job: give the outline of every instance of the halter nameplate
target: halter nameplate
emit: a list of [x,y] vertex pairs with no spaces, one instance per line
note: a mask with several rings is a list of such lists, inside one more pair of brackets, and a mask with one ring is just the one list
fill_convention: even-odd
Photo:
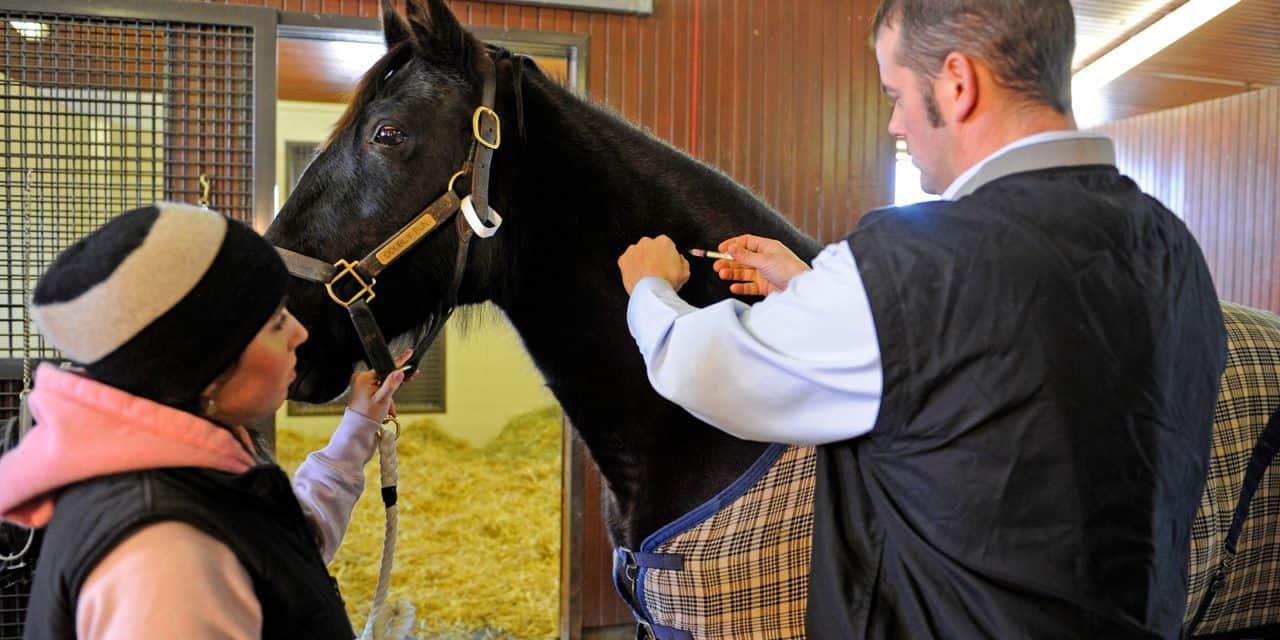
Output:
[[436,218],[429,214],[425,214],[417,219],[375,254],[377,261],[383,264],[389,264],[398,258],[402,254],[433,229],[437,223]]

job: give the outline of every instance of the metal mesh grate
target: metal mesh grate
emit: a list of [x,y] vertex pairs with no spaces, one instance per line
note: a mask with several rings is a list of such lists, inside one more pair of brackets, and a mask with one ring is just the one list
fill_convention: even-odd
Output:
[[[23,269],[39,270],[70,243],[122,211],[158,200],[199,201],[202,175],[210,182],[210,207],[246,222],[252,221],[253,163],[253,30],[247,27],[0,11],[3,64],[0,68],[0,197],[8,213],[3,220],[0,277],[0,357],[18,358],[23,351],[22,306],[29,289],[23,283]],[[57,356],[37,339],[32,354],[41,358]],[[22,211],[32,211],[32,229],[22,229]]]
[[[23,329],[24,309],[31,282],[62,249],[122,211],[159,200],[198,202],[202,192],[201,175],[209,180],[209,206],[246,223],[253,221],[253,139],[254,27],[0,10],[0,197],[6,212],[0,219],[0,365],[0,420],[15,414],[20,386],[14,363],[25,355],[41,359],[58,358],[57,352]],[[0,640],[21,637],[31,567],[0,567]]]

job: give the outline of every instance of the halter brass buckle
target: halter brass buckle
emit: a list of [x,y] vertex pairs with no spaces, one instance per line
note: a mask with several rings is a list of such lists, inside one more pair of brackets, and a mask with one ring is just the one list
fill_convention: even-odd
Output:
[[[500,119],[497,113],[491,108],[484,106],[478,106],[473,114],[473,136],[478,143],[492,150],[498,150],[501,140],[501,130]],[[494,134],[492,143],[483,137],[481,130],[481,122],[482,116],[487,116],[492,118],[494,126]]]
[[[342,307],[347,308],[367,294],[366,302],[373,300],[375,296],[373,287],[376,283],[376,278],[372,278],[367,283],[354,268],[359,265],[359,261],[349,262],[343,258],[333,264],[341,270],[328,282],[324,285],[331,299]],[[344,301],[336,294],[333,287],[346,275],[350,275],[360,285],[360,289],[349,299]]]
[[396,416],[387,415],[382,422],[382,428],[377,433],[378,438],[381,439],[383,431],[389,423],[394,425],[394,432],[397,440],[399,439],[401,431],[401,426],[399,421]]
[[455,182],[461,177],[465,176],[468,172],[468,168],[464,166],[464,168],[454,173],[451,177],[448,183],[447,190],[448,191],[452,192],[454,189]]

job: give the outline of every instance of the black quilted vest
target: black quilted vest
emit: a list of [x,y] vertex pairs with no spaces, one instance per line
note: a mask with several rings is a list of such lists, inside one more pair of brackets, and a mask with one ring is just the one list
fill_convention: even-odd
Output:
[[883,405],[873,431],[865,437],[820,447],[808,626],[810,638],[1177,638],[1185,609],[1189,536],[1207,472],[1214,405],[1225,356],[1225,334],[1215,289],[1198,246],[1180,220],[1111,167],[1094,166],[1025,172],[994,180],[963,199],[871,212],[848,239],[870,298],[884,369]]
[[76,597],[85,579],[102,558],[127,536],[150,523],[178,520],[191,525],[228,545],[248,572],[264,614],[263,639],[292,638],[350,640],[355,637],[336,584],[326,570],[312,528],[306,521],[286,475],[276,465],[263,465],[238,476],[208,469],[181,468],[144,471],[108,476],[72,486],[59,496],[38,563],[25,632],[28,639],[75,639]]

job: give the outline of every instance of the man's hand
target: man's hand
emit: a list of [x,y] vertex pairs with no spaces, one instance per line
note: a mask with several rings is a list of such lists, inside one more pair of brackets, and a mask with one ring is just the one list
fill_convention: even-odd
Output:
[[623,285],[629,296],[640,279],[652,276],[664,279],[677,291],[686,283],[690,276],[689,264],[678,252],[672,240],[665,235],[660,235],[655,238],[644,237],[627,249],[618,260]]
[[718,246],[719,251],[732,255],[734,260],[717,260],[713,266],[720,278],[731,282],[730,289],[732,293],[742,295],[765,296],[775,291],[784,290],[793,277],[811,268],[777,240],[745,234],[724,241]]

